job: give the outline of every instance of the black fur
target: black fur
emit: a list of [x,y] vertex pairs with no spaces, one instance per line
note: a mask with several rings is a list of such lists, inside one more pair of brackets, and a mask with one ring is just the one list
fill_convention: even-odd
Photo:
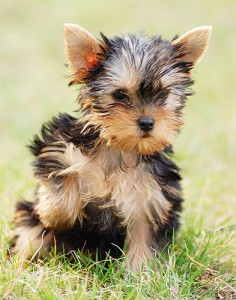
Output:
[[[70,259],[70,260],[74,258],[72,251],[82,251],[85,255],[90,257],[93,259],[97,259],[101,260],[106,258],[108,253],[114,258],[118,258],[122,255],[125,239],[125,229],[121,224],[121,219],[117,216],[115,211],[111,210],[106,210],[98,206],[95,198],[93,203],[88,204],[84,210],[88,217],[84,219],[82,226],[78,220],[73,228],[63,231],[56,231],[53,229],[42,227],[38,237],[44,236],[44,238],[51,233],[52,235],[51,241],[47,248],[48,251],[52,250],[57,252],[66,254]],[[23,201],[16,204],[16,212],[23,211],[24,213],[24,218],[18,225],[16,222],[16,226],[25,226],[30,229],[37,225],[41,224],[39,217],[35,212],[34,209],[37,200],[34,202]],[[9,243],[10,247],[14,248],[18,236],[16,235]],[[99,202],[100,206],[105,203]]]
[[90,126],[86,129],[86,134],[83,134],[82,131],[84,124],[79,122],[76,118],[64,113],[59,115],[58,117],[54,117],[51,122],[43,125],[41,131],[41,137],[36,134],[31,144],[28,146],[34,156],[38,156],[41,153],[42,149],[48,145],[52,144],[57,141],[62,140],[68,143],[72,142],[76,147],[83,147],[88,150],[93,148],[96,141],[99,136],[99,132],[94,129],[94,127]]
[[[85,92],[94,97],[100,96],[101,90],[105,90],[110,84],[110,71],[114,62],[114,58],[122,61],[124,52],[126,52],[129,59],[129,64],[135,66],[140,73],[144,74],[138,92],[140,101],[147,104],[151,104],[153,103],[163,105],[166,98],[169,93],[179,92],[177,93],[182,95],[179,100],[184,106],[185,98],[193,94],[189,88],[194,82],[190,77],[185,74],[189,74],[193,67],[193,63],[178,60],[185,54],[179,51],[180,46],[172,46],[170,41],[162,39],[160,35],[147,39],[145,35],[129,35],[128,38],[116,37],[113,39],[109,39],[102,34],[101,33],[103,43],[105,44],[105,47],[101,47],[101,51],[98,62],[89,72],[85,80],[86,81]],[[180,77],[169,86],[164,89],[162,87],[161,80],[159,86],[154,89],[152,84],[155,79],[160,79],[166,74],[174,72],[177,74],[182,74],[182,78]],[[132,43],[132,50],[129,48]]]
[[[159,35],[147,40],[142,36],[131,35],[126,38],[120,38],[108,39],[102,34],[101,53],[96,53],[99,58],[98,63],[91,68],[84,80],[85,84],[78,99],[81,105],[82,117],[78,119],[66,114],[61,114],[42,127],[41,136],[36,135],[29,148],[35,157],[33,164],[36,178],[53,187],[53,191],[63,191],[65,178],[60,172],[70,167],[65,160],[60,160],[56,154],[65,152],[69,144],[73,144],[75,148],[79,148],[85,156],[93,157],[99,149],[99,143],[106,144],[101,136],[103,117],[109,115],[109,110],[114,109],[119,105],[114,99],[107,101],[105,96],[112,95],[111,87],[116,76],[121,76],[117,67],[117,61],[123,63],[126,67],[133,66],[135,70],[141,77],[136,90],[130,91],[136,95],[136,101],[132,108],[127,103],[127,116],[129,116],[129,109],[142,108],[149,105],[158,109],[166,105],[167,98],[171,94],[177,96],[175,99],[178,105],[173,104],[175,116],[179,117],[187,96],[191,95],[189,88],[193,82],[189,74],[193,67],[192,63],[179,60],[182,54],[177,46],[172,46],[171,41],[163,40]],[[130,224],[124,225],[124,220],[115,206],[105,207],[107,200],[112,200],[112,195],[108,194],[104,198],[94,199],[89,199],[88,203],[83,207],[84,217],[78,218],[71,229],[45,228],[36,212],[35,212],[38,199],[33,203],[25,202],[19,203],[16,208],[17,212],[24,211],[27,217],[21,219],[20,224],[16,222],[17,226],[32,227],[41,224],[42,228],[40,236],[45,230],[45,234],[53,236],[48,246],[67,253],[73,250],[82,250],[85,254],[90,253],[94,259],[97,252],[100,258],[105,258],[107,251],[114,257],[120,257],[126,238],[126,227]],[[165,148],[149,155],[137,154],[137,165],[142,162],[146,164],[152,175],[158,184],[164,197],[171,205],[171,212],[166,213],[167,217],[166,222],[156,214],[160,213],[153,203],[149,203],[153,215],[147,221],[152,237],[153,248],[160,250],[171,242],[173,233],[179,226],[179,214],[182,208],[181,183],[180,169],[172,162],[171,158],[173,151],[167,142]],[[90,123],[89,117],[96,113],[101,115],[100,123]],[[109,173],[125,171],[124,162],[120,157],[119,168],[110,170]],[[160,78],[170,74],[169,85],[162,82]],[[150,224],[154,218],[156,224]]]
[[[160,249],[161,249],[169,245],[172,241],[173,233],[178,231],[179,225],[179,214],[182,209],[182,204],[183,200],[181,196],[181,187],[180,183],[181,179],[179,167],[166,156],[172,154],[172,149],[170,148],[165,151],[167,153],[156,153],[153,155],[142,158],[150,165],[152,172],[156,179],[162,187],[162,192],[165,197],[172,205],[172,209],[167,222],[164,224],[158,224],[159,228],[158,232],[153,234],[156,238],[156,242]],[[179,191],[179,194],[172,193],[172,189]]]
[[86,255],[90,255],[94,260],[96,256],[100,259],[105,259],[108,254],[115,258],[119,258],[122,254],[124,246],[125,236],[125,228],[121,225],[121,221],[112,210],[103,209],[98,207],[95,203],[86,205],[85,212],[89,217],[88,219],[84,219],[82,227],[78,221],[71,230],[66,231],[62,233],[55,234],[55,238],[57,245],[58,250],[61,251],[63,250],[67,253],[72,250],[82,250]]
[[[123,249],[125,238],[125,229],[122,225],[122,220],[117,216],[115,211],[101,208],[104,202],[100,200],[95,205],[96,201],[86,206],[85,212],[89,217],[89,219],[84,219],[82,227],[78,221],[72,229],[61,232],[54,232],[56,244],[58,250],[67,252],[78,249],[88,249],[91,253],[95,253],[97,248],[100,258],[104,258],[107,252],[110,252],[112,256],[117,257],[122,253],[119,249]],[[95,142],[98,132],[91,129],[86,133],[82,133],[82,126],[75,127],[79,120],[66,114],[60,114],[59,117],[55,118],[49,123],[42,127],[42,137],[36,136],[29,148],[36,157],[34,162],[35,176],[46,179],[51,172],[61,170],[66,167],[58,161],[51,158],[41,158],[37,157],[43,150],[47,146],[63,138],[68,142],[72,142],[76,147],[89,148]],[[156,244],[161,248],[171,242],[173,232],[179,228],[178,214],[181,210],[182,198],[169,192],[170,187],[181,191],[179,169],[168,157],[172,154],[171,148],[167,148],[164,153],[156,153],[150,156],[143,156],[139,159],[150,165],[152,173],[162,188],[162,192],[168,201],[172,202],[173,210],[167,223],[163,225],[158,223],[159,231],[152,234],[156,237]],[[33,213],[33,208],[34,204],[25,203],[17,204],[17,210],[26,209],[31,216],[31,221],[27,220],[26,224],[20,224],[28,226],[30,221],[32,226],[39,221],[38,217]],[[60,175],[53,178],[59,186],[60,180]],[[60,151],[65,151],[62,147]],[[61,178],[62,183],[64,178]],[[157,221],[157,216],[154,216]],[[107,224],[103,222],[106,220]]]

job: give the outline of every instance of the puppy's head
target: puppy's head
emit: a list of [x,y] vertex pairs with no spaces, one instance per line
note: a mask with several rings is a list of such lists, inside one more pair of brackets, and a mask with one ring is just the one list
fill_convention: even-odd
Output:
[[171,41],[163,40],[159,35],[148,39],[141,35],[130,35],[109,39],[101,34],[101,39],[97,39],[81,27],[74,24],[65,24],[65,50],[69,66],[73,73],[70,77],[70,84],[83,83],[83,88],[79,97],[84,117],[88,123],[98,127],[101,133],[101,137],[107,145],[126,151],[137,151],[141,154],[147,155],[155,152],[164,150],[167,146],[171,145],[182,123],[181,113],[184,106],[186,97],[190,94],[188,89],[193,82],[191,78],[191,71],[195,65],[202,57],[207,47],[211,32],[211,26],[204,26],[196,28],[179,37],[175,38]]

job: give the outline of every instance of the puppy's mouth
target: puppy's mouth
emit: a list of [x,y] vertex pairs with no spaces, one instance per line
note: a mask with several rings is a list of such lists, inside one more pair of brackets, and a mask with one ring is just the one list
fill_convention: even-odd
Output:
[[141,136],[141,138],[149,138],[151,136],[150,133],[143,133]]

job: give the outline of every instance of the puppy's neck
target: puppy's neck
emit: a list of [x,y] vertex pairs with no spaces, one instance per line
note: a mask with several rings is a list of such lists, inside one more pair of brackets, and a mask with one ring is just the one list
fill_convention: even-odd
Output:
[[141,158],[140,154],[136,151],[131,151],[129,152],[123,151],[112,146],[108,146],[104,143],[98,147],[95,158],[99,160],[104,167],[105,165],[108,172],[108,173],[113,172],[119,169],[125,171],[125,170],[130,168],[134,168],[138,166],[141,160]]

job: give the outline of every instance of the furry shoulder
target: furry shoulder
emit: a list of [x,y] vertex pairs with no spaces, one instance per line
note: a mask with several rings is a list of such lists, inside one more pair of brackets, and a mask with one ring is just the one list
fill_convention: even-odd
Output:
[[40,135],[35,135],[34,138],[28,147],[33,155],[37,156],[41,153],[42,149],[57,142],[64,141],[68,143],[73,143],[77,147],[83,147],[88,150],[94,147],[94,145],[99,136],[99,131],[92,126],[86,128],[86,130],[83,130],[85,124],[79,121],[79,119],[69,115],[65,113],[61,113],[56,117],[55,117],[50,121],[46,123],[42,126]]

